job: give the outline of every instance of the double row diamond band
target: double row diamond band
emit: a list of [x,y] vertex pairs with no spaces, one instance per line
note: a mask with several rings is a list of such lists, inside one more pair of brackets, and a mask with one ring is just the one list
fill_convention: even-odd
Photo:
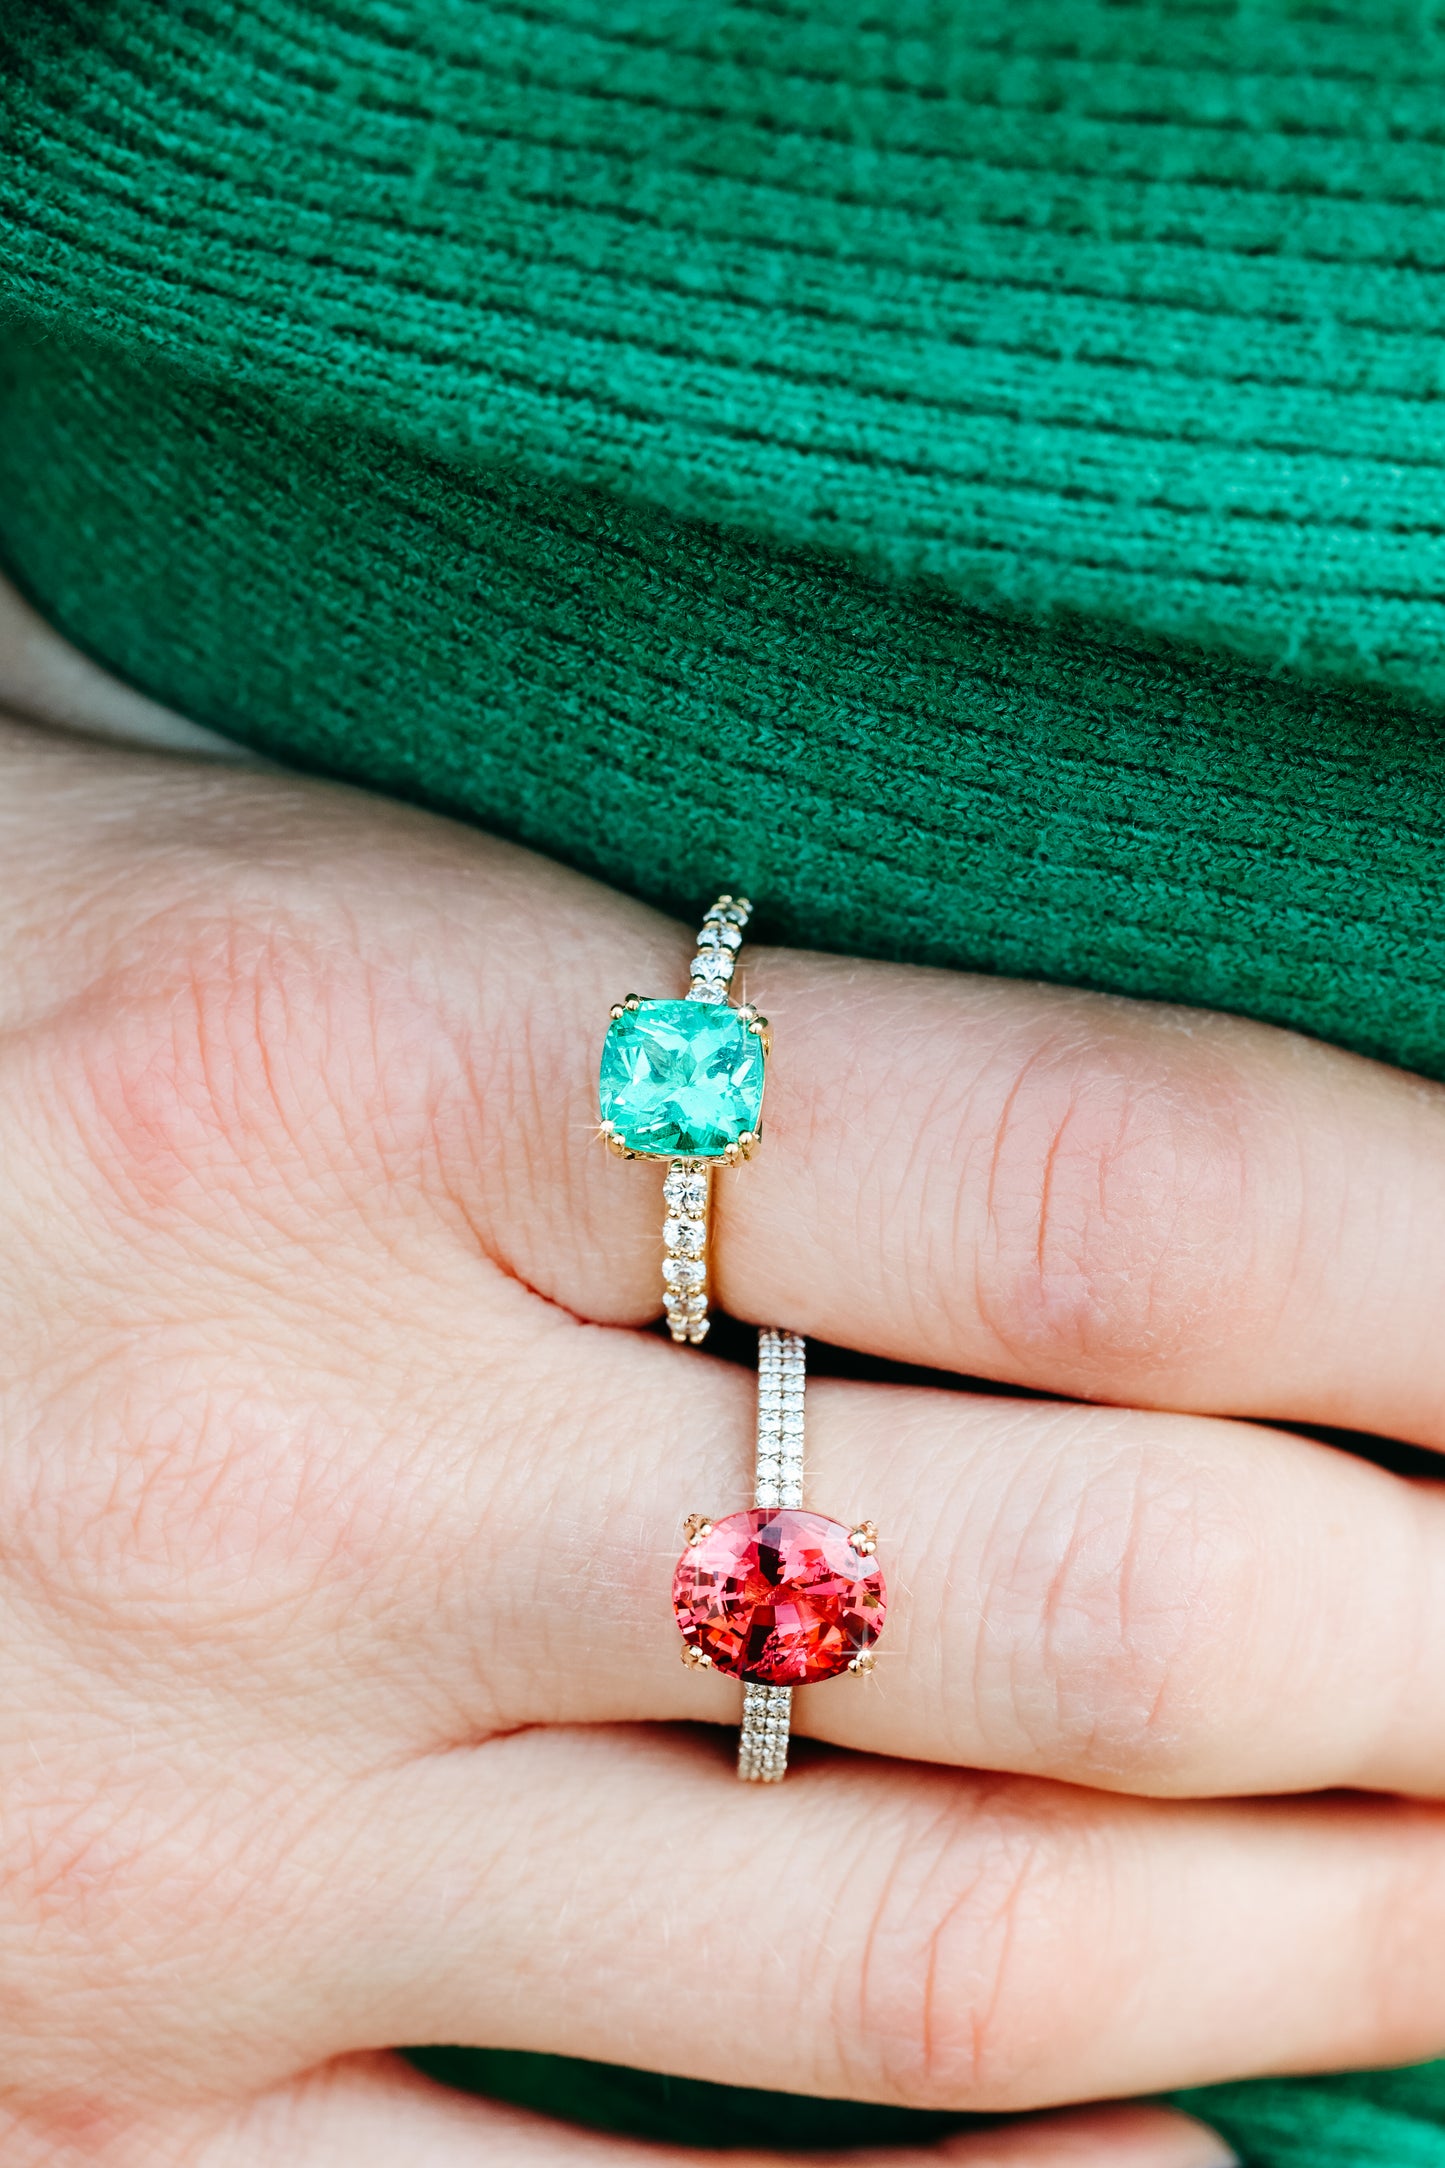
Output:
[[[765,1327],[759,1332],[757,1420],[754,1508],[797,1507],[802,1506],[806,1345],[802,1336]],[[737,1775],[745,1781],[777,1782],[786,1774],[793,1687],[745,1680]]]
[[794,1687],[873,1668],[872,1648],[886,1617],[887,1593],[875,1558],[876,1530],[870,1521],[851,1526],[803,1509],[805,1342],[794,1333],[764,1328],[760,1333],[754,1507],[715,1521],[696,1513],[686,1523],[687,1544],[674,1574],[672,1605],[683,1640],[683,1660],[693,1669],[716,1668],[742,1680],[744,1693],[737,1773],[745,1782],[778,1782],[786,1773]]

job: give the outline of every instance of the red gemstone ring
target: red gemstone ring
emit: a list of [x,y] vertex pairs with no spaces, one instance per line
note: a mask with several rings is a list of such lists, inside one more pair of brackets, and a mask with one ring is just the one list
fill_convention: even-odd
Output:
[[871,1669],[886,1610],[886,1588],[874,1556],[878,1532],[869,1520],[849,1525],[802,1508],[805,1342],[800,1335],[766,1328],[759,1333],[757,1448],[754,1508],[715,1520],[696,1513],[686,1523],[687,1546],[673,1576],[673,1603],[687,1665],[720,1670],[745,1683],[737,1774],[745,1781],[777,1782],[786,1772],[793,1688]]

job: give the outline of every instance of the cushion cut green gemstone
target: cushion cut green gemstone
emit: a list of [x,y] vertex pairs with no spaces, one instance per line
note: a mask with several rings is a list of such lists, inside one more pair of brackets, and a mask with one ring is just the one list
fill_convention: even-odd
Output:
[[600,1112],[621,1144],[644,1155],[716,1158],[759,1124],[765,1064],[763,1044],[734,1007],[685,1000],[645,1001],[612,1021],[603,1047],[600,1083]]

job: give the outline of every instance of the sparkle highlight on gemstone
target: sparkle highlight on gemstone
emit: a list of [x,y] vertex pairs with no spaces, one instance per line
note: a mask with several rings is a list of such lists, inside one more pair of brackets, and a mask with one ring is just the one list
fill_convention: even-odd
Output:
[[643,1001],[613,1018],[603,1045],[599,1094],[601,1118],[617,1144],[644,1156],[721,1159],[740,1139],[758,1131],[766,1059],[762,1040],[736,1008],[694,1000]]
[[678,1625],[688,1646],[707,1656],[716,1669],[751,1682],[787,1688],[813,1683],[847,1672],[878,1638],[886,1613],[886,1589],[876,1561],[853,1548],[848,1526],[802,1508],[757,1508],[718,1519],[681,1555],[674,1577],[673,1602]]

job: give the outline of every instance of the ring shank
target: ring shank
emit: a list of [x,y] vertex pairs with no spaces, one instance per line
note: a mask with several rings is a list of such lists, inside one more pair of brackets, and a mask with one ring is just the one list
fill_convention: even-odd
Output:
[[738,1759],[738,1776],[743,1782],[780,1782],[786,1773],[793,1689],[748,1682],[745,1686]]
[[[712,1167],[706,1160],[676,1158],[670,1162],[664,1189],[667,1215],[664,1227],[664,1312],[673,1341],[700,1346],[708,1331],[709,1214]],[[713,1006],[727,1001],[739,951],[752,908],[750,901],[725,893],[717,898],[703,920],[690,970],[688,1000]]]
[[[806,1363],[805,1341],[801,1335],[765,1327],[759,1334],[756,1468],[754,1502],[758,1508],[797,1507],[802,1505]],[[786,1774],[793,1689],[746,1681],[737,1774],[745,1782],[778,1782]]]

